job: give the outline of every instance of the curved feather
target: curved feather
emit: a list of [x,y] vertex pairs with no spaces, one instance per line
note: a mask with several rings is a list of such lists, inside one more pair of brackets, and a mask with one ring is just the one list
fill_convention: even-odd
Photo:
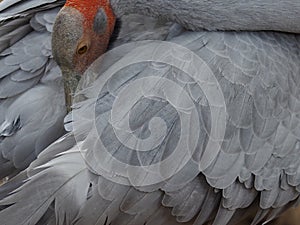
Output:
[[51,28],[54,22],[55,16],[62,2],[56,1],[2,1],[0,4],[1,18],[0,59],[1,70],[0,75],[0,95],[2,112],[1,113],[3,117],[0,121],[0,155],[1,160],[0,165],[0,178],[7,176],[12,175],[17,171],[25,169],[36,157],[40,152],[64,133],[63,126],[63,118],[65,114],[63,87],[62,87],[60,71],[52,59],[51,48]]

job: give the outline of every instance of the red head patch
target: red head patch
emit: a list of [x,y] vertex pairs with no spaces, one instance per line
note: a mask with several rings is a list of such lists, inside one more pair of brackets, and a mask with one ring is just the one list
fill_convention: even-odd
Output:
[[111,7],[109,0],[89,0],[91,1],[83,0],[67,0],[65,4],[65,6],[74,8],[81,12],[83,16],[84,16],[88,23],[87,25],[92,25],[96,14],[100,8],[104,9],[108,19],[108,27],[109,27],[111,32],[112,32],[115,24],[116,16],[115,16],[112,8]]

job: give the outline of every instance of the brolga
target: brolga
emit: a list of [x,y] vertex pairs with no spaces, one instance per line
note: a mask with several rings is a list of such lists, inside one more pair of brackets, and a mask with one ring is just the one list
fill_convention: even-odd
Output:
[[[0,174],[12,176],[0,189],[0,219],[6,224],[114,224],[119,225],[196,224],[236,224],[251,212],[255,214],[251,224],[268,223],[289,207],[299,204],[300,187],[299,130],[300,93],[298,88],[300,68],[300,4],[296,1],[209,1],[195,0],[151,1],[99,0],[95,1],[69,0],[56,16],[62,1],[3,1],[0,6],[3,11],[0,42],[2,71],[0,86],[13,93],[2,96],[0,108],[4,113],[2,118],[0,146],[7,142],[11,147],[1,149]],[[71,111],[65,119],[67,134],[54,141],[59,136],[65,111]],[[36,133],[29,138],[30,144],[25,145],[22,139],[29,136],[22,132],[25,128]],[[28,149],[25,153],[18,149],[22,145]],[[49,126],[41,124],[48,120],[52,121]],[[29,167],[14,177],[33,160]],[[39,137],[45,142],[37,141]]]

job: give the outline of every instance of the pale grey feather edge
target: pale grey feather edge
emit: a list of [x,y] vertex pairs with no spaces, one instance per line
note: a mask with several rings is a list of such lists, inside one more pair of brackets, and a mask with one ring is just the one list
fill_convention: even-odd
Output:
[[2,34],[0,40],[0,52],[2,51],[22,38],[26,33],[30,32],[30,28],[26,25],[34,14],[41,11],[54,8],[59,7],[63,5],[65,1],[57,1],[53,0],[47,1],[42,1],[30,0],[26,1],[22,0],[10,1],[5,0],[5,1],[0,2],[0,10],[1,14],[0,19],[1,29],[0,34]]
[[[0,81],[0,86],[2,86],[0,93],[0,98],[5,98],[13,96],[21,93],[38,83],[41,78],[43,74],[47,73],[47,65],[51,63],[51,49],[48,47],[51,46],[51,33],[47,31],[46,26],[52,26],[54,22],[54,16],[52,21],[48,21],[39,25],[44,27],[44,30],[40,31],[32,31],[21,39],[17,42],[12,44],[9,48],[5,50],[3,55],[0,59],[0,64],[4,67],[1,71],[0,77],[2,78]],[[51,10],[43,12],[44,15],[50,14],[57,13],[58,9],[51,9]],[[34,15],[31,21],[37,21]],[[38,41],[39,45],[36,44]]]
[[[86,180],[80,180],[80,176],[77,176],[75,172],[70,175],[78,179],[78,186],[68,187],[66,195],[61,192],[51,197],[50,193],[54,193],[60,189],[60,185],[54,185],[56,179],[62,179],[61,185],[72,177],[66,176],[58,178],[61,173],[58,165],[63,161],[65,171],[73,170],[78,171],[75,165],[79,166],[81,161],[83,168],[85,167],[80,152],[68,153],[62,151],[69,150],[75,143],[74,138],[70,135],[66,135],[63,139],[56,142],[45,151],[39,155],[38,159],[33,163],[29,169],[16,177],[11,181],[0,188],[0,193],[9,193],[8,197],[1,201],[2,209],[0,213],[0,218],[8,221],[7,225],[25,221],[26,224],[35,224],[39,221],[45,220],[50,223],[53,221],[52,208],[56,211],[56,218],[57,224],[87,224],[102,224],[106,221],[111,224],[125,225],[126,224],[180,224],[175,221],[175,217],[171,216],[170,209],[164,207],[160,204],[164,193],[160,191],[149,193],[139,191],[132,187],[125,186],[108,181],[101,177],[96,177],[92,174],[84,176],[91,178]],[[73,214],[64,215],[57,212],[57,210],[63,210],[61,208],[68,199],[68,194],[72,199],[76,198],[75,202],[80,199],[85,201],[81,203],[72,205]],[[28,194],[27,192],[41,187],[45,192],[50,191],[44,196],[23,199]],[[32,207],[28,207],[21,218],[17,209],[24,204],[29,205],[32,200],[35,204],[35,212],[31,216]],[[75,162],[69,165],[67,158],[69,154],[73,155],[70,160]],[[74,193],[69,192],[77,188],[82,198]],[[15,193],[10,193],[16,186],[21,186]],[[47,184],[50,178],[52,185],[48,186]],[[20,185],[29,177],[23,186]],[[81,184],[86,188],[80,189]],[[207,203],[212,200],[206,198]],[[62,200],[59,196],[65,196]],[[28,215],[31,215],[29,219]]]
[[[75,171],[73,175],[80,182],[79,186],[73,186],[68,188],[66,194],[59,186],[47,184],[47,180],[51,180],[52,184],[61,173],[59,164],[65,163],[64,167],[65,171],[73,170],[77,171],[76,167],[85,167],[85,166],[80,153],[73,153],[72,161],[77,163],[69,165],[67,158],[69,154],[63,151],[72,149],[75,141],[72,135],[68,134],[48,148],[47,150],[40,154],[38,158],[28,170],[29,178],[25,171],[0,188],[0,193],[9,193],[9,197],[1,201],[1,207],[0,218],[3,219],[7,218],[7,225],[22,222],[26,219],[26,224],[40,224],[36,221],[53,223],[54,220],[53,215],[55,211],[64,209],[60,207],[69,199],[59,199],[61,195],[66,197],[70,195],[71,199],[84,200],[80,203],[73,204],[72,207],[73,214],[64,215],[56,212],[56,221],[61,221],[56,224],[97,224],[101,225],[106,224],[118,225],[139,224],[155,225],[156,224],[181,224],[175,221],[176,210],[178,214],[181,208],[185,206],[185,213],[189,209],[201,210],[195,222],[194,220],[184,224],[201,224],[206,221],[212,220],[214,215],[220,204],[221,196],[221,192],[217,192],[206,183],[204,176],[197,178],[187,186],[170,195],[166,193],[163,202],[165,206],[160,205],[165,192],[158,190],[150,193],[138,191],[134,188],[118,184],[92,174],[86,175],[90,179],[81,180]],[[28,204],[27,200],[35,202],[36,211],[29,220],[26,216],[31,212],[32,208],[25,207],[24,217],[20,218],[20,212],[14,207],[20,207],[18,202],[21,200]],[[49,191],[45,199],[43,196],[31,198],[25,198],[26,192],[36,188],[43,188],[44,191]],[[78,190],[80,197],[71,191],[82,185],[86,188]],[[203,196],[197,199],[195,204],[194,200],[187,204],[189,198],[195,199],[197,193]],[[65,183],[71,177],[65,176],[60,176],[63,180],[61,184]],[[226,209],[222,208],[224,214],[219,214],[221,219],[226,213]],[[198,189],[203,184],[204,191],[200,193]],[[10,193],[18,186],[22,187],[14,193]],[[59,190],[63,191],[53,195],[49,193],[54,193]],[[27,185],[21,186],[28,178]],[[184,219],[180,215],[177,219]],[[56,176],[51,176],[52,171]],[[174,207],[171,212],[169,207]],[[244,211],[239,216],[247,213]],[[233,211],[228,211],[230,216]],[[83,164],[79,166],[79,162]]]
[[[68,135],[63,137],[64,141],[59,140],[49,147],[47,151],[40,154],[38,158],[31,166],[31,168],[16,177],[12,181],[5,184],[1,189],[1,194],[4,191],[8,196],[1,204],[3,209],[0,213],[0,217],[9,224],[35,224],[43,218],[52,221],[51,208],[52,206],[61,212],[61,216],[56,210],[56,221],[59,221],[58,224],[65,224],[66,220],[70,221],[73,214],[82,203],[77,205],[76,200],[85,201],[89,185],[88,176],[85,171],[86,171],[85,165],[80,153],[76,150],[74,137]],[[25,205],[29,206],[30,205],[21,217],[16,216],[13,219],[11,214],[6,214],[7,210],[10,211],[11,207],[16,209],[25,207]],[[8,190],[11,185],[14,187],[19,184],[13,185],[15,179],[18,181],[20,176],[25,175],[26,182],[13,193]],[[43,187],[44,194],[35,199],[37,196],[32,195],[33,198],[25,198],[28,200],[20,201],[19,197],[23,198],[22,195],[28,195],[28,190],[31,194],[33,190],[39,190]],[[59,190],[67,194],[58,195],[54,194]],[[75,207],[70,207],[71,201],[75,200]],[[75,150],[68,153],[62,153],[63,151],[71,149]],[[62,167],[65,172],[64,176],[60,176]],[[69,195],[72,186],[75,192]],[[14,197],[18,197],[17,203],[14,204]],[[61,164],[61,158],[65,164]],[[38,166],[46,162],[46,165]],[[44,214],[48,212],[49,217]],[[11,206],[6,207],[4,206],[8,204]],[[68,194],[71,198],[67,198]],[[61,153],[64,155],[58,156]],[[47,163],[50,163],[48,167]],[[20,179],[24,181],[24,178]]]
[[61,6],[66,2],[63,0],[45,0],[41,1],[35,0],[17,0],[11,1],[5,0],[0,3],[0,9],[1,15],[0,20],[0,24],[19,17],[25,17],[40,11],[57,7]]
[[[249,138],[243,138],[242,140],[250,140],[250,143],[260,139],[266,144],[257,148],[254,145],[249,147],[253,149],[247,158],[250,161],[246,161],[243,168],[238,176],[239,180],[246,184],[248,187],[255,187],[258,191],[263,191],[262,196],[264,196],[271,188],[277,190],[273,195],[270,195],[266,198],[261,198],[260,206],[264,208],[269,208],[272,204],[274,208],[277,203],[277,207],[281,207],[279,205],[285,204],[283,199],[280,201],[279,193],[283,194],[286,190],[281,183],[287,184],[286,180],[285,182],[284,173],[289,176],[299,177],[298,173],[292,172],[290,171],[296,171],[299,166],[299,162],[297,159],[293,159],[299,150],[298,145],[291,145],[292,148],[287,147],[291,144],[284,145],[277,145],[282,141],[278,141],[284,133],[285,131],[286,135],[292,133],[292,129],[288,128],[286,130],[282,129],[279,134],[280,126],[284,126],[284,120],[289,118],[283,118],[289,115],[289,113],[285,113],[285,115],[283,111],[282,116],[274,115],[273,118],[261,119],[257,122],[253,117],[253,122],[257,123],[256,127],[262,126],[263,128],[258,130],[250,126],[250,134]],[[299,54],[297,54],[299,47],[295,41],[300,36],[294,35],[283,35],[280,40],[277,33],[263,33],[255,35],[250,33],[248,38],[247,33],[240,36],[237,34],[236,36],[239,38],[233,38],[232,45],[239,51],[239,41],[242,41],[242,44],[250,44],[247,42],[247,38],[251,39],[258,39],[257,42],[253,41],[254,45],[252,48],[247,48],[255,52],[260,51],[253,48],[255,44],[262,45],[257,49],[264,50],[264,43],[268,49],[270,47],[267,45],[275,45],[277,50],[282,48],[286,59],[293,63],[294,56],[299,58]],[[280,70],[282,65],[278,64],[276,60],[280,61],[282,57],[277,57],[272,54],[269,56],[267,51],[265,57],[269,57],[273,57],[275,65],[268,68],[269,70],[262,70],[263,72],[255,77],[261,79],[273,79],[270,85],[274,87],[275,86],[279,92],[285,90],[282,86],[282,82],[278,81],[278,79],[288,78],[289,74],[298,73],[299,69],[295,69],[294,70],[294,66],[289,66],[285,67]],[[222,41],[214,42],[211,40],[214,38],[212,34],[211,39],[207,39],[207,43],[206,47],[210,49],[214,54],[210,54],[209,51],[204,51],[206,54],[200,55],[206,59],[207,57],[207,62],[213,62],[213,57],[209,59],[210,55],[217,55],[216,59],[222,59],[227,60],[230,54],[226,56],[230,50],[231,51],[235,49],[227,43],[228,47],[222,44]],[[228,150],[224,148],[223,151],[238,149],[238,151],[245,151],[247,156],[248,151],[244,143],[239,143],[240,139],[236,142],[232,140],[239,137],[240,134],[230,132],[234,135],[229,139],[231,143],[235,143],[235,146],[231,146]],[[213,166],[216,164],[211,164],[213,165],[212,170],[203,172],[208,176],[209,183],[214,186],[215,185],[219,186],[217,179],[221,178],[220,177],[220,173],[214,182],[213,168],[218,168]],[[248,127],[243,128],[243,125],[231,116],[235,114],[229,114],[230,119],[229,123],[233,123],[236,128],[242,130]],[[283,143],[288,143],[289,142],[292,144],[294,141],[298,142],[298,137],[292,134],[292,138],[287,139],[283,139]],[[273,36],[278,41],[279,43],[274,44],[266,39],[260,37],[264,36],[269,36],[271,40]],[[284,42],[287,42],[285,41],[295,43],[294,47],[289,47],[287,51],[285,50],[286,46]],[[240,82],[239,80],[227,79],[233,83],[231,84],[227,80],[227,87],[231,86],[234,87],[235,82]],[[269,98],[269,95],[261,95],[254,100],[259,101]],[[225,94],[225,99],[233,99],[234,101],[234,94],[240,92],[229,92],[229,98]],[[237,73],[238,76],[243,76],[247,77],[242,73],[249,73],[249,69],[246,68],[243,72],[243,66],[240,73]],[[271,154],[265,158],[262,154],[267,149],[271,149]],[[222,72],[224,76],[231,75],[230,71],[228,72],[225,68]],[[295,193],[295,195],[285,200],[293,201],[299,194]],[[293,183],[289,182],[290,187],[296,189],[294,188],[299,184],[296,182]],[[249,86],[243,89],[250,92],[247,95],[251,94],[251,82]],[[250,111],[254,112],[257,116],[257,105],[255,105]],[[266,129],[269,125],[264,124],[271,124],[275,124],[275,127],[271,129]],[[256,62],[257,66],[253,67],[256,69],[263,64],[259,64],[263,62]],[[251,176],[251,169],[255,176],[255,182],[254,184],[253,179]],[[220,74],[218,70],[214,70],[215,67],[211,67],[215,74]],[[250,155],[254,153],[258,156],[251,159]],[[277,152],[280,148],[282,152],[279,158]],[[229,36],[236,35],[234,33],[223,34]],[[284,170],[283,174],[278,173],[281,169],[285,169]],[[273,173],[274,175],[274,180],[269,176]],[[264,52],[257,52],[263,57]],[[278,119],[281,123],[277,129]],[[251,53],[248,55],[244,53],[245,57],[251,56]],[[282,108],[282,111],[290,109],[288,108]],[[285,72],[288,68],[291,72]],[[209,44],[211,43],[216,45],[214,46]],[[266,94],[266,92],[262,92],[262,94]],[[235,59],[232,59],[233,64]],[[268,59],[269,62],[273,60]],[[291,98],[292,97],[292,93],[290,93]],[[276,128],[278,133],[276,135]],[[256,58],[251,58],[254,59],[254,63]],[[257,153],[253,152],[254,149]],[[280,183],[277,182],[281,179]],[[219,37],[223,37],[220,34]],[[234,49],[228,49],[229,47]],[[270,69],[276,69],[273,71]],[[243,84],[247,86],[247,83]],[[248,135],[246,133],[242,135]],[[277,157],[277,160],[273,160]],[[226,91],[223,93],[227,94]],[[266,138],[270,137],[269,140]],[[214,163],[219,164],[215,161]],[[249,181],[251,185],[249,186]],[[283,39],[280,43],[281,39]],[[205,48],[201,49],[205,50]],[[229,105],[231,104],[229,101]],[[226,169],[226,173],[228,172]],[[227,176],[225,173],[225,177]],[[221,66],[222,69],[222,63]]]
[[[238,96],[241,91],[244,92],[256,101],[263,101],[267,102],[270,95],[265,92],[258,98],[253,94],[253,87],[261,85],[257,82],[246,83],[253,80],[249,74],[247,79],[238,79],[227,77],[233,74],[242,78],[251,72],[248,67],[248,63],[244,64],[245,68],[240,66],[234,65],[234,59],[230,59],[232,51],[239,51],[239,45],[246,45],[245,52],[243,57],[251,63],[256,62],[256,65],[252,70],[259,68],[264,65],[256,61],[258,56],[266,58],[269,63],[273,61],[274,65],[267,70],[262,70],[262,72],[255,77],[256,80],[263,79],[267,79],[271,80],[270,85],[277,88],[278,93],[284,92],[283,83],[278,79],[282,79],[290,74],[297,73],[297,69],[294,70],[294,66],[280,69],[282,65],[276,62],[281,60],[281,56],[271,55],[274,59],[268,57],[269,52],[263,53],[264,45],[266,49],[273,45],[275,49],[281,49],[285,57],[293,63],[299,55],[296,50],[300,48],[295,41],[299,36],[291,34],[289,35],[284,34],[279,40],[278,33],[246,33],[238,34],[231,32],[221,35],[216,33],[205,36],[203,42],[208,44],[199,51],[200,55],[206,62],[211,63],[211,68],[223,87],[226,102],[228,106],[238,100]],[[245,114],[241,113],[236,115],[243,116],[239,123],[239,118],[233,118],[234,114],[229,114],[229,124],[233,124],[236,129],[241,131],[247,129],[251,132],[238,133],[230,131],[231,135],[229,141],[235,145],[222,149],[226,152],[234,150],[236,154],[241,150],[245,151],[247,158],[244,170],[251,169],[246,174],[243,170],[244,175],[239,174],[239,178],[244,182],[250,178],[251,170],[256,175],[256,179],[259,180],[266,178],[265,183],[256,183],[255,186],[259,190],[271,188],[272,183],[268,183],[268,175],[262,175],[262,168],[265,164],[267,169],[264,173],[273,171],[272,164],[275,166],[281,161],[283,168],[287,169],[284,164],[291,165],[288,161],[293,158],[286,156],[294,154],[283,145],[278,146],[279,140],[285,131],[286,134],[293,133],[292,129],[285,125],[285,120],[289,118],[288,108],[280,105],[282,113],[263,118],[259,111],[257,104],[252,103],[249,112],[251,112],[252,124],[249,122],[242,124]],[[204,173],[209,177],[211,185],[223,186],[224,185],[215,183],[212,178],[213,178],[212,170],[209,170]],[[264,149],[271,149],[271,158],[261,157]],[[240,69],[239,73],[237,69],[234,74],[225,67],[227,63],[232,63],[232,68]],[[288,173],[290,169],[297,170],[299,162],[293,159],[292,167],[285,171]],[[283,149],[281,154],[280,161],[274,159],[279,149]],[[260,140],[265,144],[257,148],[253,143]],[[298,140],[296,135],[292,135],[292,139],[285,140],[292,143]],[[287,47],[286,42],[291,42],[297,44],[293,47]],[[192,49],[196,45],[196,41],[186,45]],[[274,38],[278,43],[274,44],[265,37]],[[246,145],[240,141],[250,140],[251,146]],[[235,92],[231,90],[234,89],[240,85],[247,86],[242,89],[238,88]],[[239,135],[248,135],[250,138],[244,138],[239,140]],[[279,129],[282,125],[288,128],[286,130],[281,129],[279,134]],[[299,151],[298,147],[294,145],[294,152]],[[225,37],[233,43],[224,42]],[[247,56],[247,44],[250,52]],[[249,102],[239,103],[240,105],[246,104]],[[277,180],[282,175],[277,174]],[[190,36],[197,36],[197,34],[190,34]],[[180,36],[177,41],[181,41]],[[289,68],[291,72],[286,72]],[[279,120],[281,124],[277,126]],[[218,40],[214,41],[215,37]],[[284,154],[284,148],[286,153]]]
[[[294,160],[290,156],[299,152],[297,145],[291,145],[293,150],[289,150],[288,140],[291,144],[295,142],[300,142],[296,135],[292,135],[292,137],[283,141],[288,143],[278,147],[279,140],[283,131],[287,134],[293,133],[293,130],[284,124],[284,121],[289,118],[290,110],[287,106],[279,106],[281,114],[271,115],[265,114],[264,116],[260,108],[261,103],[255,103],[252,107],[252,131],[250,136],[246,133],[248,139],[254,141],[258,139],[264,140],[265,144],[255,150],[257,156],[251,159],[250,155],[254,153],[253,151],[247,156],[247,150],[243,147],[242,142],[237,142],[237,148],[244,150],[247,157],[245,163],[246,169],[250,169],[255,174],[256,178],[255,188],[259,190],[267,190],[276,187],[280,188],[278,181],[283,175],[277,172],[283,169],[283,174],[290,174],[290,170],[297,170],[300,161]],[[239,50],[239,43],[251,45],[247,48],[251,51],[248,56],[244,53],[245,57],[253,56],[250,60],[254,61],[264,57],[265,61],[263,62],[257,61],[256,64],[259,68],[264,66],[264,62],[270,65],[267,69],[260,69],[260,73],[250,80],[251,82],[242,84],[247,86],[243,89],[248,92],[255,102],[269,102],[279,100],[266,92],[261,92],[258,98],[252,91],[256,84],[260,88],[261,84],[257,82],[253,82],[251,80],[270,80],[263,85],[267,86],[263,88],[267,90],[269,85],[279,93],[286,91],[280,79],[290,79],[290,77],[295,76],[298,70],[293,66],[285,66],[293,63],[295,57],[299,57],[298,51],[300,47],[295,40],[299,39],[299,35],[290,35],[284,34],[279,37],[277,33],[268,32],[270,33],[252,33],[239,35],[234,33],[224,34],[228,38],[233,37],[231,43],[227,42],[223,49],[228,52],[228,56],[232,58],[232,52]],[[221,57],[223,52],[218,49],[208,44],[207,46],[212,51]],[[241,69],[239,76],[249,73],[246,62],[244,70],[242,66],[235,66]],[[238,129],[243,130],[243,126],[239,125],[232,116],[234,114],[229,114],[230,119]],[[280,51],[283,55],[270,54],[268,49],[273,48]],[[262,155],[269,148],[271,153],[267,159]],[[276,150],[282,148],[282,152],[287,152],[283,154],[278,158]],[[280,197],[276,195],[271,197],[267,201],[275,202],[275,198]],[[293,87],[289,92],[288,98],[293,98]],[[273,173],[276,177],[274,181],[269,177],[267,177]],[[271,206],[267,203],[261,202],[261,207]],[[281,133],[278,133],[280,126],[286,127],[286,130],[280,130]],[[294,43],[294,48],[284,43]],[[265,104],[266,112],[271,105]],[[206,175],[212,177],[213,175],[206,171]],[[281,64],[282,58],[285,58],[286,62]],[[221,72],[226,77],[226,69]],[[233,80],[229,78],[232,83],[240,80]],[[293,184],[289,184],[295,187],[297,183]],[[234,58],[230,61],[234,64]],[[224,99],[230,99],[226,95]],[[214,42],[219,44],[224,42]],[[298,177],[297,173],[293,175]],[[240,173],[239,177],[243,179]],[[277,42],[272,41],[274,38]],[[265,48],[267,52],[263,52]],[[285,167],[289,164],[289,168]],[[229,70],[228,75],[231,75]],[[234,100],[233,96],[230,98]],[[278,120],[280,123],[278,127]],[[264,90],[261,88],[258,90]],[[229,101],[227,104],[231,104]],[[295,104],[299,104],[297,101]]]

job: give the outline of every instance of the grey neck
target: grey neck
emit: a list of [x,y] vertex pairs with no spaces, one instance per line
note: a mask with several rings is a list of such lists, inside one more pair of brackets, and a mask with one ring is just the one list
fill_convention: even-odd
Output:
[[136,13],[155,17],[159,17],[176,22],[191,30],[202,30],[200,29],[213,30],[271,30],[296,33],[300,33],[300,4],[299,0],[110,0],[113,9],[118,17],[124,14],[131,13]]

